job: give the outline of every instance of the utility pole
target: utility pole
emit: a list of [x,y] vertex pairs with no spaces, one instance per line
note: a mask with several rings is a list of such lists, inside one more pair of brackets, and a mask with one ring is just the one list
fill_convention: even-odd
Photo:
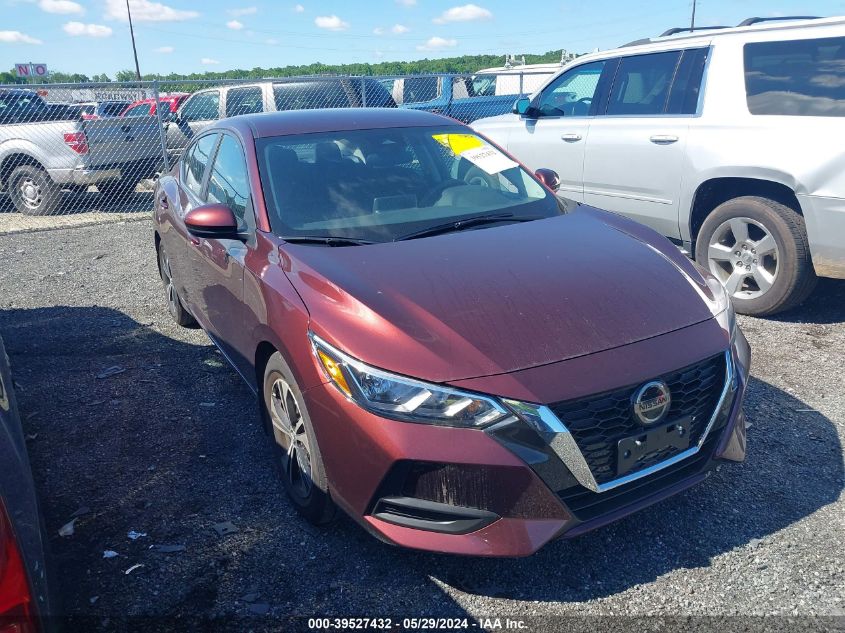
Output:
[[136,77],[137,81],[141,82],[141,75],[140,71],[136,46],[134,35],[134,31],[132,23],[130,8],[129,4],[129,0],[126,0],[126,5],[132,43],[133,52],[136,72]]
[[691,24],[690,31],[694,31],[695,23],[696,4],[696,0],[692,0],[692,9]]

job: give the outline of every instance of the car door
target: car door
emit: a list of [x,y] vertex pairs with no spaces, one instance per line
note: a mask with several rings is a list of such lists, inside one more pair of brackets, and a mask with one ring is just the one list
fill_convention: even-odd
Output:
[[197,286],[194,276],[193,263],[189,257],[189,245],[194,238],[188,232],[184,222],[185,215],[193,209],[205,203],[204,187],[206,179],[206,172],[219,138],[219,133],[213,132],[199,136],[186,150],[180,162],[178,184],[174,189],[170,180],[162,177],[162,188],[166,197],[168,207],[172,207],[171,216],[174,230],[166,230],[162,232],[162,242],[166,250],[170,263],[172,279],[186,308],[193,314],[198,312],[197,308],[201,295],[197,294]]
[[533,170],[543,167],[554,169],[561,178],[560,194],[577,201],[583,201],[583,186],[582,182],[585,146],[592,116],[601,102],[602,86],[607,83],[608,63],[603,60],[582,64],[563,73],[545,87],[533,100],[528,110],[511,130],[507,144],[508,150]]
[[194,137],[215,121],[220,118],[220,91],[215,89],[197,92],[184,102],[175,120],[169,123],[167,129],[167,149],[179,154]]
[[195,316],[237,368],[246,373],[251,363],[251,351],[247,348],[252,328],[245,327],[249,314],[243,302],[243,285],[245,261],[248,251],[255,246],[255,221],[244,153],[239,141],[233,135],[223,132],[206,178],[204,202],[224,204],[231,209],[238,221],[240,239],[220,239],[191,237],[188,246],[188,255],[192,271],[192,295],[195,299]]
[[682,179],[688,164],[685,150],[692,117],[697,112],[698,96],[707,49],[695,49],[686,51],[667,51],[620,58],[607,101],[606,110],[593,119],[588,134],[584,164],[584,201],[589,204],[626,215],[651,227],[669,237],[680,238],[678,215]]

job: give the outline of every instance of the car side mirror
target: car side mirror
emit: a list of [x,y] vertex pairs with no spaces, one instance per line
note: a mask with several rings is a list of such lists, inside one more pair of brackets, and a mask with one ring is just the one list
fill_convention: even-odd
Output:
[[195,237],[217,239],[241,239],[238,229],[237,219],[231,209],[223,204],[207,204],[193,209],[186,214],[184,220],[188,232]]
[[561,183],[560,178],[557,172],[551,169],[545,168],[541,168],[535,171],[536,177],[547,187],[554,192],[558,191]]
[[531,101],[529,97],[519,97],[514,103],[513,109],[513,113],[521,115],[527,115],[531,109]]

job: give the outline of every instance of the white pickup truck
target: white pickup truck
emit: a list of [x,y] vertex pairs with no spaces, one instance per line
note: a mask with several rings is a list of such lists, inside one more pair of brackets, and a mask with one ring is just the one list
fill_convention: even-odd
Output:
[[49,215],[59,211],[62,189],[83,189],[96,184],[99,191],[109,196],[124,195],[134,190],[140,180],[154,176],[163,161],[161,138],[157,120],[152,117],[118,118],[95,120],[82,120],[69,112],[67,107],[48,103],[33,90],[15,89],[0,89],[0,189],[8,192],[14,205],[20,212],[30,215]]

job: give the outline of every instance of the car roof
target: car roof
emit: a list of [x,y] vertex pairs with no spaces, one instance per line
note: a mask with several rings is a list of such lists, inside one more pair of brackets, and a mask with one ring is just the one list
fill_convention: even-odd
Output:
[[654,50],[664,50],[677,47],[707,46],[721,39],[733,38],[742,38],[747,35],[763,33],[783,33],[788,36],[799,33],[804,34],[813,33],[820,27],[835,27],[845,24],[845,17],[838,16],[826,18],[801,18],[765,21],[742,26],[711,29],[707,27],[689,32],[685,31],[668,35],[641,39],[623,45],[616,48],[587,54],[577,58],[570,65],[617,56],[622,52],[627,55]]
[[334,108],[325,109],[295,110],[243,115],[229,119],[224,119],[214,125],[220,128],[248,128],[253,138],[259,138],[334,131],[344,131],[362,129],[384,129],[388,128],[449,126],[464,125],[454,119],[427,112],[408,109],[384,108]]

